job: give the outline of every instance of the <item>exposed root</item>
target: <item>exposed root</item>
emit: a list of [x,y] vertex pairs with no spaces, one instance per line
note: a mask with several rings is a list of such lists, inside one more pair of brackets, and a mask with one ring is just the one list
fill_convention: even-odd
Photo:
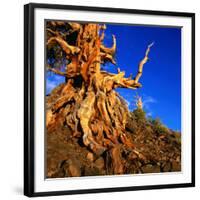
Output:
[[[100,63],[111,62],[115,65],[114,55],[116,51],[116,37],[113,35],[113,44],[111,48],[106,47],[102,44],[106,27],[95,24],[89,24],[67,23],[51,21],[50,25],[54,28],[46,30],[48,31],[47,45],[51,46],[55,44],[59,45],[66,55],[68,62],[65,72],[50,67],[49,70],[59,75],[66,77],[66,82],[61,91],[58,98],[50,105],[46,114],[46,127],[51,127],[58,122],[70,128],[73,133],[73,137],[80,137],[84,146],[86,146],[97,158],[106,152],[110,155],[112,163],[112,170],[114,174],[123,174],[125,169],[122,157],[122,146],[138,155],[141,159],[145,159],[140,153],[136,151],[133,141],[126,133],[125,126],[129,112],[126,104],[122,98],[113,90],[118,87],[136,89],[142,86],[139,81],[142,74],[143,66],[147,61],[150,48],[153,44],[149,45],[146,51],[144,59],[140,62],[138,72],[135,79],[125,77],[125,72],[118,70],[117,74],[109,73],[101,70]],[[71,36],[75,31],[77,35],[76,40],[71,42],[66,39]],[[70,175],[79,174],[73,167],[69,171]],[[60,32],[55,27],[64,27],[67,32]],[[99,33],[102,28],[103,31],[101,35]]]

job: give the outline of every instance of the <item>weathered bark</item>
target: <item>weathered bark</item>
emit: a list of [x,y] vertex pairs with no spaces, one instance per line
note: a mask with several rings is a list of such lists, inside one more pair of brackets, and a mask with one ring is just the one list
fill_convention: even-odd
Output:
[[[56,116],[64,116],[63,123],[67,124],[73,132],[73,137],[82,137],[83,144],[89,148],[96,156],[100,156],[105,152],[109,152],[112,162],[113,170],[115,174],[122,174],[124,169],[123,163],[121,157],[121,146],[133,151],[137,152],[134,148],[134,142],[126,135],[125,126],[128,113],[128,109],[126,104],[120,96],[113,90],[118,87],[136,89],[142,85],[139,82],[143,69],[143,65],[147,62],[150,49],[153,44],[149,45],[146,51],[144,59],[139,63],[138,72],[134,79],[130,78],[125,78],[125,72],[118,71],[117,75],[100,70],[100,64],[109,61],[115,64],[114,57],[116,49],[116,39],[113,35],[113,44],[111,48],[106,47],[102,44],[104,37],[105,26],[101,26],[97,24],[83,24],[73,23],[55,22],[51,21],[52,29],[48,28],[47,32],[51,34],[47,39],[47,45],[58,44],[65,53],[66,57],[69,62],[66,67],[66,71],[62,72],[56,69],[50,68],[49,70],[55,73],[66,77],[66,83],[62,90],[58,99],[51,106],[47,113],[47,117],[46,122],[47,128],[56,122]],[[67,38],[76,31],[78,37],[73,42],[74,46],[68,43]],[[68,27],[66,33],[60,33],[56,29],[57,26],[64,26]],[[100,29],[103,32],[100,34]]]
[[148,55],[150,51],[151,46],[152,47],[154,43],[150,43],[152,44],[148,45],[148,47],[145,53],[145,56],[142,60],[139,65],[138,72],[138,73],[135,78],[135,83],[138,83],[139,80],[142,75],[143,69],[144,64],[148,61]]

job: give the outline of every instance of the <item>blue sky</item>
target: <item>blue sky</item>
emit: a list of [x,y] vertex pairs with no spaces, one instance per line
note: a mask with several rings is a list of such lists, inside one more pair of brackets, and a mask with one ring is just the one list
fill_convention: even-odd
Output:
[[[136,75],[138,69],[138,65],[140,61],[144,56],[147,45],[154,41],[154,45],[151,49],[149,56],[150,60],[144,65],[143,74],[139,82],[142,84],[142,88],[135,90],[118,88],[117,90],[126,101],[131,111],[135,108],[135,97],[137,94],[142,97],[144,108],[148,116],[150,116],[154,118],[159,117],[166,126],[175,130],[181,130],[181,28],[146,26],[133,26],[108,24],[106,29],[104,43],[108,47],[112,45],[112,34],[116,35],[117,45],[116,57],[117,65],[109,64],[102,66],[103,69],[112,72],[117,72],[117,67],[120,67],[121,71],[125,71],[127,78],[131,74]],[[46,93],[48,93],[57,85],[64,81],[64,78],[57,75],[50,75],[47,72],[46,87]]]

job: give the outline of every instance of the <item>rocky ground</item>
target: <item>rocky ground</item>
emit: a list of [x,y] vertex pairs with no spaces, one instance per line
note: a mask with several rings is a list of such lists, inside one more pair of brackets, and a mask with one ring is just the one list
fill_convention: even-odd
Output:
[[[159,120],[147,119],[143,110],[136,110],[130,113],[126,126],[127,134],[133,142],[134,146],[134,151],[123,148],[123,144],[119,144],[122,157],[122,162],[124,162],[124,174],[151,173],[170,172],[181,171],[181,134],[165,127]],[[47,170],[46,174],[48,178],[68,177],[77,176],[86,176],[109,175],[113,175],[112,162],[109,152],[105,152],[100,157],[96,157],[89,149],[83,145],[81,137],[73,137],[70,128],[65,125],[61,125],[58,118],[58,123],[54,126],[47,129],[46,140]],[[47,110],[59,88],[54,91],[54,96],[47,96]]]

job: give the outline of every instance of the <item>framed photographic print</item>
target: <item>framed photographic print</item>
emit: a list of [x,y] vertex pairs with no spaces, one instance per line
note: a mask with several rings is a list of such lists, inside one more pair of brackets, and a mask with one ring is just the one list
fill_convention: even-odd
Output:
[[28,196],[40,196],[123,191],[168,188],[185,187],[191,187],[195,185],[195,101],[194,95],[195,89],[195,15],[191,13],[153,11],[95,7],[41,4],[29,4],[24,6],[24,194]]

